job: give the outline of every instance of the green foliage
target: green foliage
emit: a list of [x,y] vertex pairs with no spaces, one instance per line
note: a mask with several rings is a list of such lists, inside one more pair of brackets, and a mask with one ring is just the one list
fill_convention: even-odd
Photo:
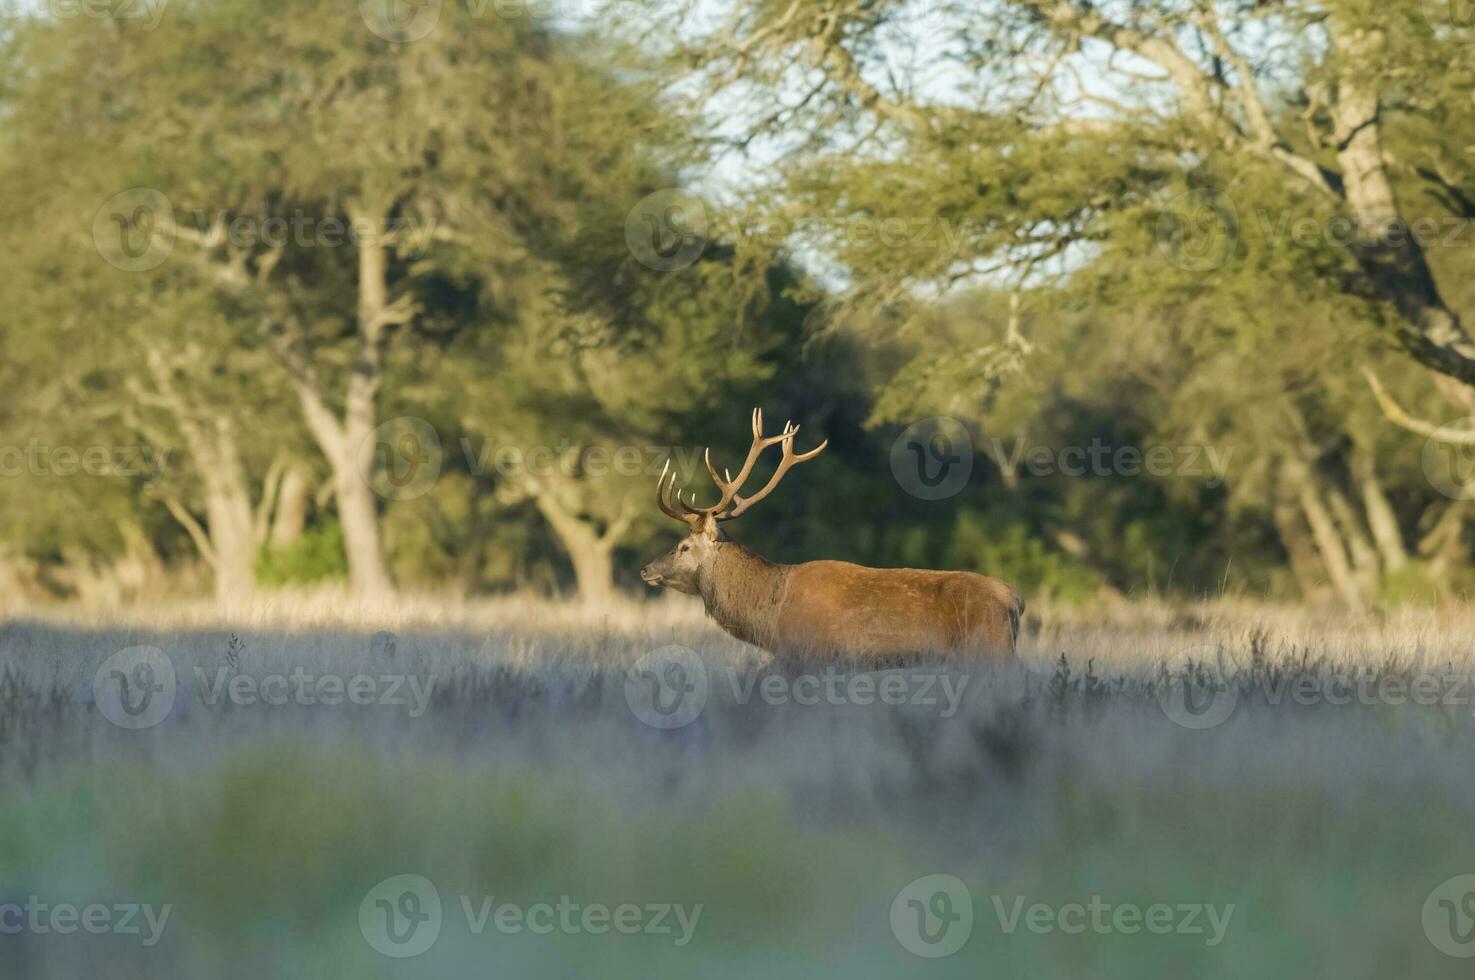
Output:
[[279,547],[264,546],[259,552],[256,564],[256,573],[261,584],[268,586],[303,585],[346,578],[347,570],[344,554],[342,529],[336,518],[328,517],[310,525],[290,544]]
[[959,516],[951,532],[952,536],[948,551],[949,567],[982,572],[1004,578],[1031,596],[1046,597],[1066,603],[1084,602],[1098,596],[1102,585],[1101,575],[1043,542],[1032,529],[1018,523],[992,525],[976,513],[966,512]]
[[1393,607],[1408,605],[1419,606],[1435,606],[1444,598],[1444,584],[1434,575],[1426,562],[1410,561],[1401,568],[1387,573],[1379,584],[1377,599],[1379,605]]
[[[379,415],[430,418],[446,450],[442,480],[425,498],[379,502],[384,544],[402,584],[467,590],[570,584],[570,555],[593,542],[622,578],[678,530],[652,508],[650,466],[614,473],[600,461],[633,448],[645,463],[684,453],[688,489],[706,489],[697,451],[709,445],[720,465],[742,450],[751,405],[832,440],[828,454],[743,523],[746,542],[773,557],[979,568],[1049,593],[1262,590],[1287,581],[1288,548],[1318,498],[1364,532],[1380,494],[1412,554],[1443,503],[1423,469],[1422,442],[1387,423],[1362,374],[1371,369],[1411,414],[1441,422],[1470,415],[1472,403],[1381,340],[1396,316],[1334,233],[1345,208],[1331,194],[1311,193],[1257,147],[1209,139],[1138,72],[1087,113],[1032,74],[1055,39],[1021,5],[928,4],[926,37],[910,3],[741,4],[732,28],[755,33],[752,48],[677,52],[709,82],[733,68],[749,87],[731,119],[705,119],[673,89],[664,53],[687,42],[568,32],[566,25],[442,4],[440,27],[412,45],[385,42],[338,0],[215,0],[173,7],[156,27],[81,17],[14,18],[0,42],[0,245],[11,259],[1,286],[0,444],[151,445],[171,455],[157,482],[7,474],[0,483],[0,538],[7,552],[43,558],[116,555],[142,538],[170,565],[188,561],[193,529],[229,491],[252,511],[284,459],[331,471],[305,392],[341,419],[346,386],[365,360],[356,335],[360,251],[351,244],[219,242],[210,222],[343,222],[369,205],[410,232],[394,239],[384,284],[416,310],[386,334],[374,397]],[[1322,8],[1289,2],[1257,15],[1289,41],[1253,52],[1268,110],[1288,149],[1335,171],[1323,89],[1344,67],[1320,38],[1326,15],[1378,28],[1384,41],[1361,68],[1385,93],[1380,135],[1402,212],[1441,230],[1425,253],[1452,309],[1475,303],[1468,90],[1475,63],[1431,2],[1428,17],[1352,0]],[[752,110],[756,137],[785,143],[761,176],[705,200],[709,231],[698,260],[671,271],[642,266],[625,242],[633,206],[654,192],[687,186],[717,165],[709,124],[741,127]],[[1008,475],[993,439],[1057,451],[1103,439],[1114,447],[1232,451],[1222,487],[1188,477]],[[944,413],[980,435],[974,492],[927,506],[905,496],[888,470],[890,443],[913,420]],[[132,273],[106,263],[86,234],[102,203],[127,187],[155,187],[172,201],[180,227],[169,261]],[[336,521],[325,513],[299,544],[257,561],[265,585],[338,576]],[[1456,533],[1426,569],[1382,577],[1387,601],[1457,594],[1469,547]],[[830,44],[807,100],[783,99],[796,52]],[[487,466],[466,448],[554,451],[553,470]],[[949,95],[920,77],[904,52],[957,70]],[[1219,3],[1208,8],[1237,24],[1244,10]],[[990,38],[983,61],[967,39]]]

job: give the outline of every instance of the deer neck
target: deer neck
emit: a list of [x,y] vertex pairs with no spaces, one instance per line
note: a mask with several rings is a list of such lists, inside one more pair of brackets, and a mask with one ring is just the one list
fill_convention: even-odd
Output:
[[778,610],[787,582],[789,566],[772,563],[730,540],[720,543],[708,573],[700,583],[700,591],[707,613],[729,633],[744,641],[771,651],[775,644],[775,626]]

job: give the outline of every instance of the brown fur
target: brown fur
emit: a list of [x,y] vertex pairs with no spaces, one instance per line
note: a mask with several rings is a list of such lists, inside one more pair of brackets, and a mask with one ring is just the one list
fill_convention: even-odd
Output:
[[[772,492],[791,466],[816,457],[828,444],[828,439],[806,453],[795,453],[794,440],[799,427],[789,424],[775,436],[764,436],[761,409],[752,410],[753,442],[737,476],[721,475],[707,456],[706,467],[722,496],[712,507],[693,507],[676,486],[676,472],[664,469],[656,487],[656,502],[663,513],[688,525],[692,531],[672,551],[644,567],[640,577],[649,584],[701,596],[708,614],[733,636],[787,658],[840,657],[888,661],[920,654],[1012,657],[1025,604],[1015,589],[999,579],[969,572],[871,568],[840,561],[816,561],[787,566],[773,563],[726,539],[717,522],[734,519]],[[738,495],[764,448],[780,445],[782,456],[767,484],[746,498]]]
[[1010,657],[1014,651],[1024,604],[1016,589],[998,579],[970,572],[871,568],[841,561],[816,561],[787,566],[770,562],[739,545],[699,528],[671,553],[653,563],[642,573],[647,582],[701,595],[707,611],[718,624],[738,638],[784,657],[820,656],[877,659],[925,653],[979,657]]

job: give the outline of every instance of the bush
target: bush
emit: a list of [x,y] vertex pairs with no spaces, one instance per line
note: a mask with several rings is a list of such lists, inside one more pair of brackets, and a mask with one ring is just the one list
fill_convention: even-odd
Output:
[[342,529],[336,518],[327,518],[308,527],[291,545],[274,549],[265,545],[258,556],[256,567],[258,582],[263,585],[272,586],[311,583],[348,577]]

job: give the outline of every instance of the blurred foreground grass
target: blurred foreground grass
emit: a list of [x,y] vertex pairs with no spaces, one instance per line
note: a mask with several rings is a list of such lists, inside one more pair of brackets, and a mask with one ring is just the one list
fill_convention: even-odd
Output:
[[[527,601],[357,609],[324,601],[270,609],[47,613],[14,618],[0,634],[0,907],[37,896],[51,903],[141,903],[172,910],[155,946],[132,934],[0,933],[0,972],[17,976],[647,976],[657,975],[1014,976],[1468,976],[1469,962],[1438,951],[1429,928],[1463,936],[1458,897],[1447,925],[1425,916],[1426,898],[1444,880],[1474,871],[1471,705],[1463,705],[1272,700],[1255,683],[1335,676],[1366,664],[1382,677],[1469,676],[1471,624],[1452,614],[1400,614],[1378,621],[1254,607],[1133,607],[1072,613],[1044,609],[1032,620],[1023,666],[910,669],[947,678],[964,694],[955,714],[935,704],[781,703],[739,694],[767,678],[785,678],[681,604],[575,608]],[[415,717],[406,705],[208,703],[213,678],[285,675],[297,668],[322,676],[412,676],[429,684],[427,709]],[[474,930],[482,903],[701,906],[690,933],[610,933]],[[154,645],[178,672],[179,696],[163,722],[135,732],[108,722],[94,702],[94,673],[118,649]],[[625,670],[654,648],[675,643],[699,652],[712,694],[691,724],[665,731],[644,723],[627,696]],[[909,953],[893,924],[892,901],[912,881],[930,874],[954,874],[970,892],[974,922],[958,952],[930,960]],[[380,881],[409,873],[433,882],[442,904],[437,941],[414,959],[385,958],[367,940],[359,911]],[[1090,904],[1234,907],[1217,943],[1204,915],[1163,936],[1128,927],[1006,926],[1011,910],[1041,903],[1055,910]],[[1161,686],[1194,675],[1188,661],[1243,667],[1243,693],[1223,724],[1197,731],[1172,721]]]

